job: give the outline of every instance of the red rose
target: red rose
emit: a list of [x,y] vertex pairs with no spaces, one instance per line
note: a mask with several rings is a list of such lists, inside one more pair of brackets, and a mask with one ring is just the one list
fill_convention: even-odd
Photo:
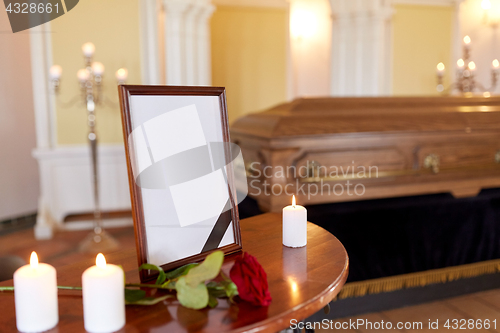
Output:
[[269,292],[268,287],[267,276],[265,271],[255,257],[247,253],[243,253],[242,257],[238,257],[230,271],[230,278],[237,286],[239,295],[242,299],[258,306],[268,306],[271,302],[272,299]]

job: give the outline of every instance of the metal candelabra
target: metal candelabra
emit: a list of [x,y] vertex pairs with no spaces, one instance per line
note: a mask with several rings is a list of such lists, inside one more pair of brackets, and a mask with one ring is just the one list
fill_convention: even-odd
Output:
[[[92,60],[95,50],[95,46],[91,43],[87,43],[82,46],[85,62],[85,68],[81,69],[76,73],[80,84],[81,96],[76,99],[82,101],[87,108],[88,140],[90,148],[92,177],[92,183],[94,202],[94,211],[93,218],[94,224],[93,231],[81,242],[79,247],[80,251],[92,253],[106,252],[118,248],[119,243],[103,229],[100,201],[98,165],[98,157],[97,150],[98,138],[95,131],[96,119],[95,111],[96,105],[101,105],[105,102],[105,97],[102,93],[102,83],[104,71],[104,66],[99,62],[93,62]],[[57,93],[59,88],[62,69],[59,65],[53,65],[50,70],[50,75],[55,93]],[[127,78],[127,69],[121,68],[116,73],[116,78],[119,84],[123,84]]]
[[486,94],[490,94],[495,89],[498,82],[499,69],[500,65],[499,61],[496,59],[492,61],[491,82],[491,87],[485,88],[482,84],[475,80],[475,76],[476,66],[474,62],[470,60],[470,46],[471,40],[469,36],[464,37],[463,57],[457,61],[457,78],[456,82],[452,83],[451,86],[445,89],[443,83],[443,79],[445,71],[445,67],[443,63],[439,63],[437,66],[437,86],[436,88],[438,92],[450,94],[456,91],[462,94],[469,94],[475,92],[482,92]]

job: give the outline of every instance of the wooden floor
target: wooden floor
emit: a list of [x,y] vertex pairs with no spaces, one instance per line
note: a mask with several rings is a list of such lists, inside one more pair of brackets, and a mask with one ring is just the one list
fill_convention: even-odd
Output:
[[[96,256],[78,252],[78,244],[90,232],[89,230],[75,231],[60,231],[55,233],[53,239],[38,241],[34,238],[33,228],[23,230],[0,236],[0,256],[9,254],[19,256],[28,262],[32,251],[36,251],[39,257],[40,262],[44,262],[52,265],[57,268],[72,263]],[[135,247],[135,240],[133,227],[128,227],[124,228],[110,228],[106,230],[120,242],[120,249],[132,248]]]
[[[492,322],[496,319],[497,323],[496,330],[492,323],[490,329],[466,329],[472,332],[500,332],[500,289],[496,289],[430,303],[375,313],[360,315],[355,317],[339,319],[335,322],[346,322],[362,319],[373,323],[382,321],[386,324],[389,320],[395,327],[398,322],[422,322],[422,329],[396,329],[386,330],[362,327],[355,329],[339,329],[343,332],[382,332],[386,331],[395,332],[433,332],[456,331],[443,327],[447,319],[467,320],[488,319]],[[56,232],[52,240],[38,241],[34,239],[32,228],[0,236],[0,256],[8,254],[17,255],[28,261],[31,251],[36,251],[41,261],[59,267],[88,258],[93,258],[93,255],[79,253],[77,249],[79,243],[90,231],[64,231]],[[118,239],[122,249],[135,247],[135,240],[132,226],[124,228],[109,228],[108,232]],[[432,323],[439,319],[439,329],[429,329],[429,319]],[[316,332],[326,332],[331,330],[316,329]]]

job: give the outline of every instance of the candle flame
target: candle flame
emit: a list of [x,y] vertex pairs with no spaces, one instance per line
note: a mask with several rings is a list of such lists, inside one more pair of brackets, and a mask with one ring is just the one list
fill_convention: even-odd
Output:
[[106,268],[106,260],[103,254],[101,253],[99,253],[96,258],[96,266],[100,268]]
[[296,204],[296,200],[294,194],[292,197],[292,205],[295,209]]
[[457,62],[458,67],[462,68],[463,66],[464,68],[465,63],[463,59],[459,59]]
[[437,69],[439,71],[443,71],[445,70],[445,66],[441,61],[439,64],[438,62]]
[[466,45],[467,43],[467,45],[471,43],[471,39],[468,35],[466,36],[465,36],[463,40]]
[[476,69],[476,66],[474,62],[472,61],[470,61],[468,66],[471,71],[472,69],[472,71]]
[[294,293],[296,293],[298,289],[298,286],[296,282],[292,281],[291,282],[291,288]]
[[34,250],[31,254],[30,259],[30,266],[33,268],[37,268],[38,266],[39,260],[38,262],[38,257],[35,251]]
[[499,63],[498,59],[494,59],[492,62],[492,64],[494,68],[498,68],[500,65],[500,61]]
[[125,81],[127,78],[128,74],[128,70],[124,68],[121,68],[117,70],[115,76],[118,81]]

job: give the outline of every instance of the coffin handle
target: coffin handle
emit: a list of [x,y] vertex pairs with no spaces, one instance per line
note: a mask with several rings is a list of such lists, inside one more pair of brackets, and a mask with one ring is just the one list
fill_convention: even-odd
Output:
[[440,160],[438,155],[434,154],[430,154],[426,156],[424,160],[424,167],[431,170],[434,174],[435,174],[439,173],[440,169]]

